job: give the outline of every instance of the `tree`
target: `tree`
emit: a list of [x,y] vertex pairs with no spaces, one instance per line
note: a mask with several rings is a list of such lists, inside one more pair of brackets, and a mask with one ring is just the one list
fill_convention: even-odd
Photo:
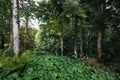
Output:
[[[28,35],[29,31],[28,33],[30,19],[34,19],[33,16],[33,15],[35,11],[34,10],[35,4],[33,0],[20,0],[19,6],[20,4],[19,11],[19,15],[20,17],[26,19],[24,20],[20,20],[22,21],[26,24],[25,25],[21,25],[25,27],[24,30],[23,34],[24,32],[24,39],[19,43],[24,43],[24,46],[22,46],[26,49],[28,49],[28,45],[27,47],[28,41],[26,40],[30,38],[28,37],[29,33]],[[21,29],[21,26],[20,27]]]
[[74,33],[74,50],[75,58],[79,57],[78,56],[78,51],[77,47],[78,49],[77,43],[78,45],[78,16],[76,14],[75,18],[75,22]]
[[82,17],[80,20],[80,54],[81,52],[80,57],[82,57],[84,55],[83,50],[83,28],[82,24],[83,26],[82,21]]
[[18,7],[18,2],[17,1],[19,0],[13,0],[13,8],[12,6],[13,12],[13,49],[16,56],[19,56],[19,50],[20,52],[19,48],[19,44],[20,40],[19,42],[19,36],[18,23],[18,10],[17,5]]
[[[82,22],[82,18],[86,19],[85,18],[85,14],[84,5],[83,6],[80,0],[74,0],[76,1],[72,0],[66,0],[63,6],[64,7],[64,11],[63,14],[64,14],[68,17],[70,18],[68,19],[74,19],[72,20],[74,25],[73,24],[74,28],[74,33],[73,31],[74,37],[74,54],[76,58],[80,56],[81,56],[85,55],[83,53],[83,37],[81,36],[83,36],[82,32],[83,34],[82,29],[82,24],[83,26]],[[80,49],[78,48],[78,44],[80,44]],[[78,51],[80,51],[80,55],[79,56]],[[78,39],[80,36],[80,40]],[[78,28],[79,26],[80,28]],[[78,30],[80,29],[80,31]],[[72,6],[69,6],[70,5]]]
[[9,44],[9,48],[13,49],[13,18],[10,19],[10,24],[9,29],[10,27],[9,36],[10,34],[9,39],[10,37]]
[[[40,13],[36,14],[40,16],[37,18],[40,18],[42,22],[43,19],[43,23],[44,21],[47,25],[51,23],[50,21],[51,19],[51,21],[54,20],[58,23],[56,24],[55,22],[56,28],[55,30],[59,28],[59,31],[55,34],[59,34],[60,33],[59,39],[59,43],[56,44],[60,44],[59,48],[60,46],[60,52],[62,56],[64,52],[64,45],[63,47],[64,41],[63,42],[64,38],[64,32],[63,27],[61,14],[63,10],[62,5],[63,1],[59,0],[58,1],[54,0],[51,0],[47,2],[45,1],[43,1],[39,3],[39,12]],[[47,42],[49,41],[50,43],[50,28],[49,30],[50,27],[51,26],[48,27],[49,33],[48,35],[49,39]],[[44,34],[45,32],[47,37],[47,35],[46,29],[47,29],[47,28],[44,30]],[[56,19],[53,18],[57,17],[56,18]]]
[[58,22],[58,26],[60,30],[60,45],[61,51],[61,55],[63,55],[64,51],[64,32],[62,22],[61,16],[59,15],[61,15],[63,11],[63,7],[62,6],[64,1],[59,0],[55,1],[57,0],[51,0],[52,3],[55,9],[56,14],[57,12]]
[[[9,22],[11,14],[11,8],[10,10],[11,4],[12,3],[8,0],[7,1],[1,0],[0,3],[0,32],[1,42],[0,46],[1,44],[1,50],[3,48],[4,51],[6,47],[8,47],[8,40],[9,42],[8,38],[9,40],[8,35],[9,33],[9,29],[8,25],[9,27]],[[7,45],[5,45],[6,43]]]

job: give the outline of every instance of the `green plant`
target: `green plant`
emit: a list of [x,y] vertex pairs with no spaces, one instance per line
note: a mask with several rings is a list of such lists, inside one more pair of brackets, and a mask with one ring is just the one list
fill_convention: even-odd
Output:
[[9,62],[14,63],[17,61],[17,64],[19,65],[14,65],[14,67],[12,67],[6,70],[7,69],[0,69],[2,72],[0,74],[0,78],[4,79],[8,79],[8,80],[12,79],[25,80],[31,80],[35,79],[40,80],[97,80],[119,80],[120,78],[118,74],[112,72],[106,68],[103,67],[102,69],[94,66],[86,66],[83,62],[79,60],[75,60],[68,57],[61,56],[49,55],[38,55],[40,56],[33,55],[29,55],[28,57],[29,51],[26,51],[18,60],[15,56],[9,60],[11,61]]

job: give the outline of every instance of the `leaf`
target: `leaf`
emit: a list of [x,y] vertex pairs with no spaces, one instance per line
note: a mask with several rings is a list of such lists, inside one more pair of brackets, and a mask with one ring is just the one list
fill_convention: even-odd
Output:
[[3,64],[1,62],[0,64],[0,68],[2,68]]

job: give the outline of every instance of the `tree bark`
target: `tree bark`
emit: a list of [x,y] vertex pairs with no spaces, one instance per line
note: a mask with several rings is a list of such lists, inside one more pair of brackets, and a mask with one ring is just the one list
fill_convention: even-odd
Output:
[[17,4],[17,0],[13,0],[13,49],[16,56],[19,56],[19,36],[18,23],[18,16],[17,18],[18,14]]
[[102,29],[99,29],[98,34],[98,60],[101,61],[102,59]]
[[11,16],[10,23],[10,29],[9,33],[10,31],[9,36],[10,37],[9,44],[9,48],[13,49],[13,18]]
[[64,43],[63,38],[63,27],[61,27],[61,38],[60,36],[61,44],[61,55],[63,55],[63,50],[64,52],[63,45],[63,41]]
[[[105,27],[104,22],[98,22],[98,46],[97,44],[98,50],[98,61],[102,63],[103,63],[102,56],[102,44],[104,31],[105,28],[104,25]],[[104,1],[100,0],[98,2],[98,20],[101,20],[101,17],[103,13],[103,8],[104,10],[103,6],[104,8],[103,3],[103,2]],[[104,19],[103,18],[103,20],[104,20]]]
[[99,27],[98,34],[98,58],[99,62],[103,63],[102,54],[102,45],[104,37],[105,29],[105,25],[101,25],[101,27]]
[[77,48],[77,44],[78,32],[78,27],[77,16],[75,16],[75,23],[74,36],[74,54],[76,59],[78,56]]
[[63,27],[61,22],[60,21],[60,17],[59,20],[60,32],[61,36],[60,34],[60,45],[61,51],[61,55],[63,55],[64,50],[63,46],[64,48],[64,43],[63,45],[64,42],[63,37],[64,39],[63,31]]
[[83,32],[82,24],[82,20],[81,18],[80,25],[80,57],[82,57],[84,55],[83,50],[83,34],[82,30]]

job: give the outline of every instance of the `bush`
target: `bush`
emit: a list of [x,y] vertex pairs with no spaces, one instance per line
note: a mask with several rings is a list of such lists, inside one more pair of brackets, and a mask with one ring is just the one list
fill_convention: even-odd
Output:
[[[31,56],[28,59],[27,65],[23,68],[19,68],[22,66],[23,66],[21,62],[21,66],[20,63],[18,68],[17,66],[17,69],[13,71],[9,70],[7,70],[3,73],[0,73],[1,79],[14,80],[14,79],[17,80],[120,80],[120,75],[117,74],[109,71],[109,70],[104,69],[100,69],[96,67],[92,66],[86,66],[83,62],[79,60],[75,60],[67,57],[63,57],[50,55],[42,55],[40,56],[35,57]],[[22,61],[24,58],[25,57],[21,57]],[[25,56],[24,54],[23,56]],[[6,74],[7,72],[7,76]]]
[[23,72],[30,59],[31,58],[32,58],[36,55],[33,54],[28,50],[26,51],[19,57],[18,57],[14,55],[13,57],[9,56],[6,56],[6,54],[4,54],[1,56],[0,57],[0,80],[3,80],[7,78],[9,80],[10,80],[13,79],[11,80],[15,79],[20,78],[15,75],[21,74],[20,73],[22,70]]
[[4,53],[7,55],[5,56],[9,56],[12,57],[14,54],[13,49],[11,48],[9,48],[4,51]]

